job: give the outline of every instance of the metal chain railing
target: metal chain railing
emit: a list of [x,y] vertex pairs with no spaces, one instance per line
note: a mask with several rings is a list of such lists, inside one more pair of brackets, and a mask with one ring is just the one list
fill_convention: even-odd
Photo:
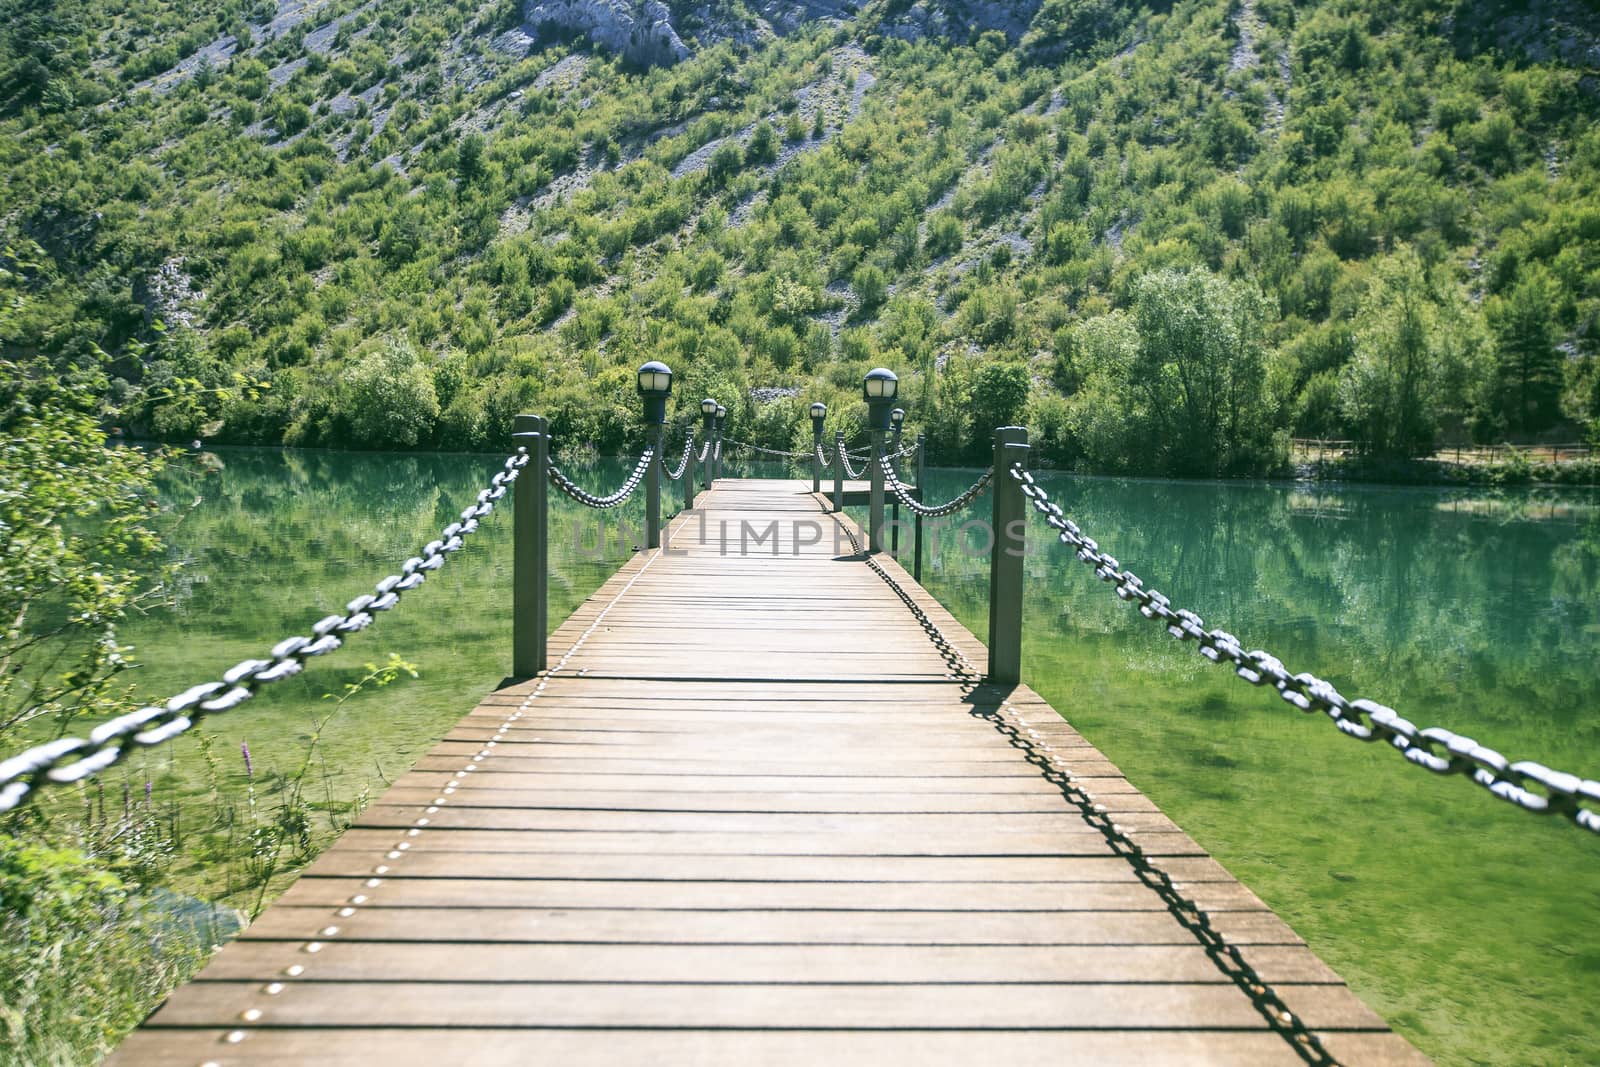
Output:
[[329,615],[311,626],[311,636],[290,636],[271,648],[267,659],[246,659],[222,674],[221,679],[195,685],[162,704],[147,706],[109,720],[89,732],[88,737],[65,737],[39,745],[0,763],[0,813],[17,809],[43,786],[73,784],[118,764],[137,748],[153,747],[185,733],[205,717],[230,711],[249,700],[260,687],[301,673],[306,660],[341,648],[345,636],[371,626],[376,614],[394,608],[403,593],[421,586],[428,572],[439,569],[492,510],[530,458],[520,447],[477,495],[476,501],[398,570],[375,585],[374,592],[351,599],[343,614]]
[[[1038,739],[1038,731],[1028,727],[1008,702],[1001,700],[995,711],[979,711],[1078,809],[1087,823],[1100,834],[1114,853],[1129,862],[1140,882],[1155,892],[1178,923],[1191,933],[1221,972],[1244,992],[1272,1029],[1282,1035],[1302,1060],[1312,1067],[1341,1067],[1317,1037],[1259,974],[1237,945],[1228,940],[1213,924],[1212,918],[1197,902],[1180,890],[1173,878],[1146,855],[1144,849],[1115,818],[1104,803],[1096,800]],[[982,676],[958,646],[951,642],[924,609],[872,555],[862,553],[862,544],[848,524],[843,529],[854,551],[889,587],[913,615],[969,698],[979,691]]]
[[810,459],[810,452],[798,452],[770,449],[747,442],[737,441],[729,441],[730,445],[747,449],[760,453],[787,458],[800,459]]
[[[869,459],[872,454],[872,448],[868,445],[858,448],[846,450],[852,459]],[[891,458],[899,458],[913,454],[916,450],[917,445],[913,442],[887,454]]]
[[668,470],[664,472],[669,480],[677,481],[682,478],[689,466],[694,438],[694,431],[691,427],[686,433],[683,453],[677,466],[676,470]]
[[1220,629],[1207,630],[1201,617],[1188,609],[1173,609],[1168,598],[1126,569],[1063,513],[1019,463],[1009,469],[1024,493],[1058,535],[1101,580],[1113,584],[1120,599],[1137,603],[1143,617],[1163,623],[1168,633],[1180,641],[1196,640],[1200,654],[1213,662],[1227,662],[1239,677],[1255,686],[1271,685],[1285,701],[1305,712],[1322,712],[1345,735],[1364,742],[1385,741],[1410,762],[1440,775],[1463,774],[1496,797],[1528,812],[1560,815],[1590,832],[1600,833],[1600,782],[1550,768],[1536,761],[1511,761],[1495,750],[1442,727],[1419,728],[1387,706],[1365,699],[1348,700],[1330,683],[1308,672],[1291,674],[1279,659],[1262,650],[1245,651],[1236,637]]
[[963,509],[969,504],[989,485],[994,473],[993,466],[985,471],[976,482],[955,498],[941,505],[929,506],[915,499],[908,486],[901,482],[893,467],[892,460],[889,456],[883,456],[879,462],[885,478],[885,485],[912,513],[927,518],[941,517]]
[[814,454],[815,458],[821,467],[825,469],[831,469],[833,461],[829,459],[820,440],[815,444]]
[[711,453],[712,445],[710,438],[702,444],[702,447],[697,457],[696,462],[704,464]]
[[600,496],[591,493],[576,484],[551,461],[548,466],[550,480],[553,485],[574,500],[590,508],[606,509],[618,506],[628,500],[641,482],[654,456],[654,446],[645,449],[634,469],[619,489],[607,496]]
[[859,470],[852,466],[848,452],[842,449],[838,453],[839,460],[847,477],[853,480],[861,478],[866,469],[865,465]]

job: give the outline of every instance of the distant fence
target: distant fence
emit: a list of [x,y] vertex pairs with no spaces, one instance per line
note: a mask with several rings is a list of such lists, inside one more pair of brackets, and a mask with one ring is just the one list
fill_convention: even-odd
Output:
[[[1594,454],[1593,447],[1585,443],[1566,443],[1521,445],[1503,443],[1492,445],[1457,445],[1437,450],[1425,458],[1438,462],[1465,465],[1489,465],[1517,456],[1529,462],[1558,463],[1590,459]],[[1295,438],[1290,441],[1294,460],[1318,462],[1349,457],[1356,453],[1355,441],[1338,439]]]

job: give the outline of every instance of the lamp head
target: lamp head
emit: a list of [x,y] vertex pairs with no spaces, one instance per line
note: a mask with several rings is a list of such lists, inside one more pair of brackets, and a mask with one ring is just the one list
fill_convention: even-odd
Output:
[[891,371],[884,368],[874,368],[867,373],[863,380],[863,395],[869,407],[869,430],[882,431],[889,429],[890,421],[890,406],[898,393],[898,377]]
[[672,372],[666,364],[658,361],[649,361],[639,368],[637,374],[637,389],[644,402],[644,418],[647,423],[658,425],[666,422],[666,403],[671,390]]
[[865,375],[863,382],[863,397],[868,402],[887,402],[895,399],[898,387],[898,378],[893,372],[885,368],[874,368]]
[[814,438],[820,442],[823,431],[823,425],[827,410],[826,405],[820,402],[815,402],[810,405],[809,411],[812,422]]
[[890,412],[890,420],[894,428],[898,433],[905,418],[905,409],[897,407]]

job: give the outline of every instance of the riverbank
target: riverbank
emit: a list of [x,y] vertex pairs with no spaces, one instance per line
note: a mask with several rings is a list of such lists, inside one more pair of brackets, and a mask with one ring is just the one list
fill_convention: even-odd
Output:
[[1560,461],[1532,460],[1520,454],[1514,453],[1505,458],[1479,462],[1457,462],[1433,459],[1378,460],[1349,456],[1296,463],[1292,476],[1298,481],[1371,483],[1404,486],[1442,485],[1476,486],[1585,487],[1600,486],[1600,460],[1592,457]]

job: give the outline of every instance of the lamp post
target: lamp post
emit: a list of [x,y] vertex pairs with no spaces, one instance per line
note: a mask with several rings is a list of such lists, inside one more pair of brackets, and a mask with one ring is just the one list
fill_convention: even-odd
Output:
[[713,460],[713,480],[720,477],[722,468],[721,451],[721,445],[723,437],[723,431],[727,411],[724,405],[719,403],[716,408],[715,415],[715,444]]
[[[897,479],[899,468],[899,453],[901,445],[903,423],[905,416],[904,408],[895,407],[890,414],[892,435],[889,453],[891,469],[895,471]],[[899,523],[900,505],[897,493],[892,504],[891,541],[891,553],[898,559]]]
[[824,420],[827,410],[826,405],[819,401],[810,405],[810,415],[812,422],[813,434],[812,467],[812,493],[820,492],[821,463],[818,457],[821,447]]
[[881,460],[884,453],[884,438],[891,425],[891,410],[898,391],[898,378],[893,372],[883,368],[874,368],[865,375],[863,382],[863,396],[869,408],[869,428],[871,439],[869,514],[869,551],[876,552],[882,551],[882,531],[884,520],[884,476]]
[[647,547],[653,549],[660,548],[661,521],[660,494],[663,465],[661,453],[664,442],[664,429],[667,401],[671,390],[672,372],[668,366],[658,361],[651,361],[642,365],[637,372],[637,388],[643,402],[643,414],[653,450],[653,455],[647,467],[646,482],[646,509]]
[[705,449],[705,457],[700,466],[703,487],[709,488],[711,481],[711,468],[713,460],[714,436],[714,420],[718,404],[713,398],[706,398],[701,401],[700,408],[703,420],[702,431]]

